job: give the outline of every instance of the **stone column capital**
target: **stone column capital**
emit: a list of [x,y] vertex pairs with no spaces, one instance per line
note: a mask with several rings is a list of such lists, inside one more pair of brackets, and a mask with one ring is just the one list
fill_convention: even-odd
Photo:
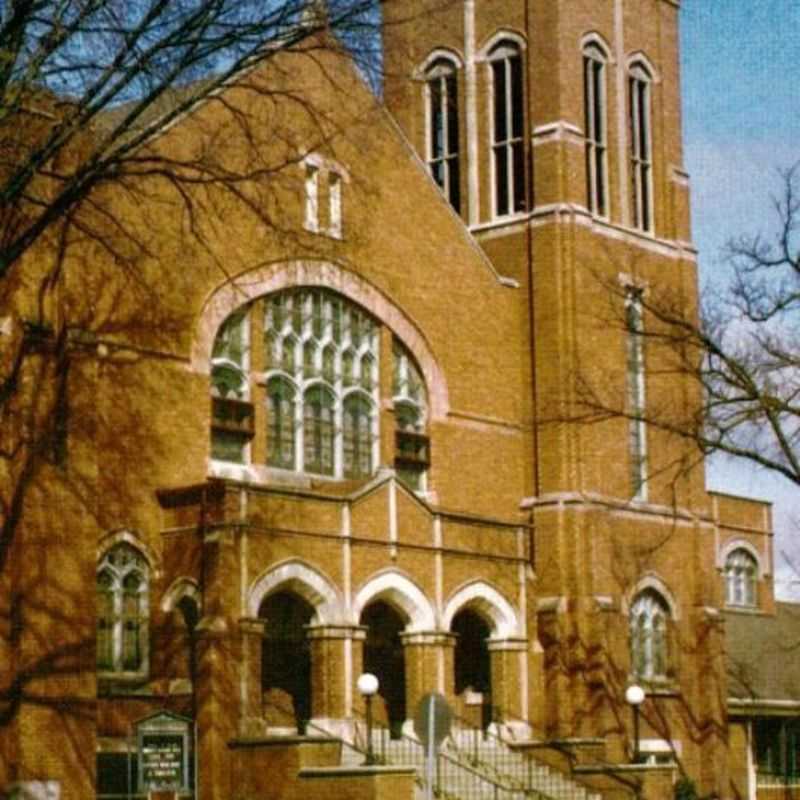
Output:
[[401,633],[400,636],[404,646],[410,646],[421,645],[447,647],[455,647],[456,635],[449,632],[437,631],[414,631],[410,632]]
[[220,615],[205,615],[199,621],[195,629],[196,635],[200,637],[221,637],[227,635],[229,631],[229,626],[226,618]]
[[333,639],[344,640],[348,639],[363,640],[366,638],[366,627],[358,625],[338,624],[310,624],[305,627],[306,634],[309,639]]
[[490,652],[511,651],[526,651],[528,647],[528,640],[523,638],[504,638],[502,639],[488,639],[487,645]]
[[249,617],[241,617],[238,621],[239,630],[244,633],[261,636],[263,636],[266,622],[266,619]]

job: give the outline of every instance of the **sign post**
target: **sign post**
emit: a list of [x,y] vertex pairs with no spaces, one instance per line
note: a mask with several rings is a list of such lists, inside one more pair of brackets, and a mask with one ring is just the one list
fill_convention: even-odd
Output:
[[173,797],[180,793],[189,791],[189,760],[191,748],[191,720],[166,711],[155,714],[140,721],[136,724],[138,760],[138,790],[151,796]]
[[423,696],[418,704],[414,720],[414,730],[425,748],[426,758],[426,800],[433,800],[434,794],[436,755],[439,747],[444,739],[449,735],[453,716],[452,711],[444,696],[438,693],[432,692]]

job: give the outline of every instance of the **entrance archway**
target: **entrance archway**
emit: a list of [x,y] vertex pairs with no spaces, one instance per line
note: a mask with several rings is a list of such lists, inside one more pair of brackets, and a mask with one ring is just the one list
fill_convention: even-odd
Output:
[[406,717],[406,690],[404,649],[400,634],[406,628],[406,622],[392,606],[380,600],[369,604],[362,613],[360,623],[368,628],[364,648],[364,671],[373,673],[379,680],[379,693],[385,702],[389,726],[392,737],[399,737]]
[[270,701],[277,708],[268,710],[285,719],[293,719],[298,733],[303,734],[311,714],[311,656],[306,627],[314,615],[314,608],[303,598],[291,591],[279,591],[264,598],[259,609],[259,617],[265,620],[262,648],[261,675],[262,693],[272,693]]
[[489,624],[476,612],[468,608],[460,611],[453,617],[451,630],[456,636],[454,655],[454,685],[455,695],[464,696],[465,705],[480,705],[480,726],[486,728],[492,722],[491,687],[491,663],[488,642],[491,631]]

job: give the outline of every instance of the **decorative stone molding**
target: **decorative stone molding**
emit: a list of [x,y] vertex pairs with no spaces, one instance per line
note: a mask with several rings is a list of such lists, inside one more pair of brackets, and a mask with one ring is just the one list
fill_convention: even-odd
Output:
[[415,645],[419,645],[449,647],[454,647],[456,642],[456,636],[450,632],[432,631],[421,631],[415,632],[400,633],[400,637],[404,646]]
[[421,589],[406,576],[394,570],[388,570],[378,574],[365,583],[354,598],[354,617],[359,620],[363,609],[373,601],[384,600],[398,610],[407,621],[406,632],[430,631],[435,628],[435,618],[432,605]]
[[290,559],[269,568],[253,582],[248,593],[247,606],[248,616],[257,618],[261,604],[265,598],[277,591],[284,589],[294,591],[315,608],[315,622],[321,624],[337,623],[341,621],[341,611],[343,607],[341,596],[331,580],[318,570],[297,559]]
[[451,630],[453,619],[458,612],[465,609],[470,609],[476,611],[490,624],[493,638],[502,639],[510,638],[518,635],[521,629],[517,612],[510,602],[496,589],[484,581],[474,581],[458,589],[446,603],[441,627]]

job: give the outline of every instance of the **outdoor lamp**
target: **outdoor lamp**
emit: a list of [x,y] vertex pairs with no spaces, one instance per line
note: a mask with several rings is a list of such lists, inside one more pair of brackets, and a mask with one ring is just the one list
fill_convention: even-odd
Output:
[[625,700],[631,706],[633,715],[634,739],[634,744],[633,763],[640,763],[641,759],[640,749],[639,726],[639,708],[645,698],[645,693],[643,688],[637,684],[633,684],[627,687],[625,694]]
[[357,688],[359,693],[365,698],[366,706],[367,748],[366,758],[364,762],[365,765],[371,765],[375,764],[372,739],[372,698],[377,693],[379,686],[378,678],[374,674],[368,673],[362,673],[357,680]]

